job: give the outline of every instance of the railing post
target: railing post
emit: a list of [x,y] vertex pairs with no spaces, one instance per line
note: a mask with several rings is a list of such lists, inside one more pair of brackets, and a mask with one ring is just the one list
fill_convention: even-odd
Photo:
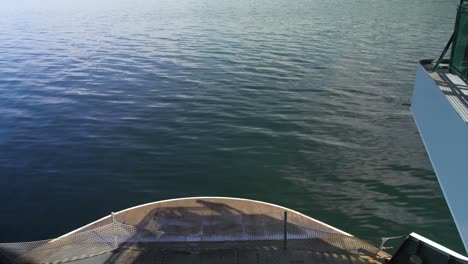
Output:
[[436,63],[432,70],[434,72],[436,72],[438,69],[440,64],[444,58],[455,37],[455,31],[451,36],[442,53]]
[[287,211],[284,211],[283,228],[283,249],[286,250],[287,248]]
[[112,224],[114,240],[114,246],[116,250],[118,247],[117,237],[115,223],[116,225],[115,214],[114,212],[111,212]]

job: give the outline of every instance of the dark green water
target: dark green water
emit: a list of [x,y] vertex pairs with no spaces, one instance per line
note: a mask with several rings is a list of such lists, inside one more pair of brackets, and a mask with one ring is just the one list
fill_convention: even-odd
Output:
[[57,236],[117,210],[144,203],[169,198],[204,195],[244,197],[276,203],[302,212],[358,236],[394,236],[415,231],[461,252],[461,243],[409,110],[416,64],[419,59],[437,57],[450,36],[456,9],[456,1],[436,0],[348,0],[265,0],[95,1],[23,1],[0,4],[0,183],[1,187],[0,236],[2,241],[38,240]]

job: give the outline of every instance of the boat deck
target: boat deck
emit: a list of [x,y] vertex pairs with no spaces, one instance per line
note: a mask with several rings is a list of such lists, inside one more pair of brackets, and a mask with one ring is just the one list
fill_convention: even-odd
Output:
[[[10,254],[10,259],[26,263],[64,263],[68,262],[79,263],[381,263],[390,256],[376,247],[345,232],[292,210],[276,205],[245,199],[210,197],[178,199],[147,204],[124,210],[103,218],[58,238],[43,242],[20,254]],[[24,245],[2,245],[7,249],[28,248]],[[0,243],[0,256],[2,247]]]
[[441,65],[440,69],[435,72],[431,71],[434,66],[434,63],[430,61],[422,61],[421,64],[428,72],[431,77],[435,82],[446,97],[452,106],[463,120],[466,123],[468,123],[468,86],[458,75],[452,74],[448,72],[448,67],[444,65]]

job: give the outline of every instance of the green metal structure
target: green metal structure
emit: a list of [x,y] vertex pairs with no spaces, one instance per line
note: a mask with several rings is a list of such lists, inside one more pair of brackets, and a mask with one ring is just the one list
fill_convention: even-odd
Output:
[[456,18],[454,31],[443,51],[436,63],[432,71],[437,71],[450,46],[452,47],[450,58],[449,72],[457,75],[463,79],[464,81],[468,81],[468,0],[461,0],[459,5],[457,14]]
[[468,80],[468,1],[461,1],[458,9],[454,32],[453,44],[451,54],[450,72],[458,75],[464,79],[464,80]]

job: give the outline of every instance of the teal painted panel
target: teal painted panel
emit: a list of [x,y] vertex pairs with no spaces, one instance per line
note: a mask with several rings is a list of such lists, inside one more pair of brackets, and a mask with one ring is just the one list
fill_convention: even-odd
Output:
[[466,250],[468,251],[468,174],[466,167],[468,164],[468,129],[467,125],[452,106],[447,98],[429,75],[420,64],[417,71],[411,110],[417,126],[431,161],[433,167],[458,229]]

